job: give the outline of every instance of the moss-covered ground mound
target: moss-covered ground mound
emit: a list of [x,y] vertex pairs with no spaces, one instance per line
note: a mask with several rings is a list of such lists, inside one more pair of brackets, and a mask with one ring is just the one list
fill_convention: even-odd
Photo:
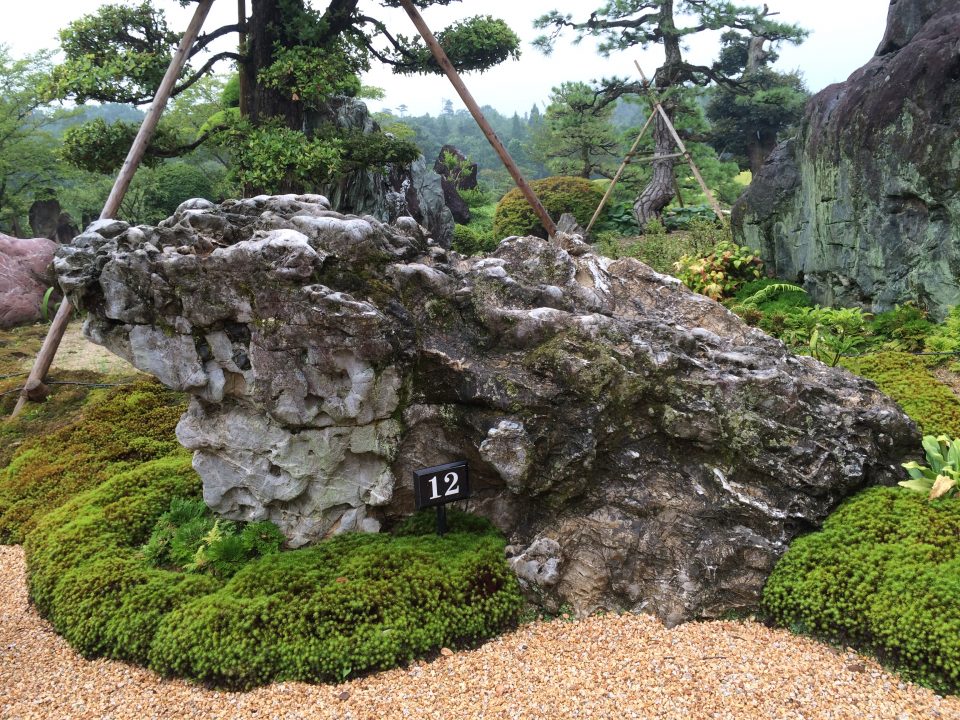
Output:
[[960,690],[960,615],[955,611],[960,591],[960,498],[928,502],[924,495],[899,488],[875,488],[863,492],[846,502],[825,522],[822,530],[795,540],[772,574],[764,591],[764,604],[776,621],[794,629],[842,643],[855,643],[904,670],[908,676],[954,693]]

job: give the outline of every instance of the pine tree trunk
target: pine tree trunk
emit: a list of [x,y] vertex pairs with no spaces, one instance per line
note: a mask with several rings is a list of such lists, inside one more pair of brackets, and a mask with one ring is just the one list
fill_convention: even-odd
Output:
[[[674,196],[675,183],[674,178],[673,163],[672,159],[654,161],[652,165],[653,174],[650,181],[634,202],[634,214],[641,229],[645,228],[649,221],[660,218],[662,210],[667,206]],[[666,155],[676,152],[674,141],[664,120],[658,113],[653,125],[653,133],[656,155]]]
[[[634,202],[634,213],[641,229],[645,228],[649,221],[660,218],[662,210],[667,206],[674,196],[675,183],[673,169],[673,158],[652,162],[652,178]],[[683,64],[679,33],[675,25],[673,15],[673,0],[660,0],[659,5],[659,27],[664,36],[663,40],[665,60],[655,75],[655,86],[659,95],[681,81],[677,76]],[[676,147],[669,129],[662,116],[651,105],[651,112],[657,113],[653,124],[654,154],[658,156],[672,154]],[[662,106],[671,121],[674,113],[674,105],[665,100]]]
[[768,131],[761,131],[758,138],[757,135],[751,137],[747,147],[751,172],[754,177],[759,173],[763,164],[776,145],[776,134]]

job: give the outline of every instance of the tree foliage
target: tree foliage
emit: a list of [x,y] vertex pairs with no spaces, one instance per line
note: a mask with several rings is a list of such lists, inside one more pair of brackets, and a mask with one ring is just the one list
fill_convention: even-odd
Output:
[[[224,26],[201,34],[190,51],[191,61],[173,92],[175,98],[209,75],[222,60],[236,61],[240,75],[237,97],[240,113],[225,113],[206,126],[211,141],[221,143],[238,168],[237,176],[249,191],[283,192],[298,189],[360,164],[360,157],[372,168],[410,155],[410,144],[381,137],[359,144],[325,127],[307,137],[300,136],[308,111],[326,109],[337,96],[357,96],[363,92],[358,76],[377,60],[402,73],[435,72],[441,71],[421,39],[392,32],[385,22],[361,10],[359,0],[329,0],[321,10],[306,0],[252,0],[246,24]],[[65,61],[55,69],[53,86],[58,96],[81,101],[90,100],[141,103],[151,100],[180,36],[170,31],[162,10],[146,0],[135,6],[105,6],[75,22],[60,32]],[[465,18],[436,34],[453,62],[461,71],[483,70],[518,54],[519,39],[503,21],[487,16]],[[247,41],[243,52],[219,52],[198,66],[198,57],[214,39],[245,29]],[[75,135],[74,140],[123,140],[120,127],[107,134],[100,128]],[[106,150],[101,147],[73,151],[75,157],[116,157],[119,152]],[[186,150],[207,139],[202,133],[190,138],[179,138]],[[418,0],[417,6],[446,5],[454,0]],[[383,0],[383,6],[398,7],[396,0]],[[170,149],[160,147],[157,156],[169,155]],[[352,145],[357,152],[349,156],[344,149]]]
[[603,92],[595,90],[584,82],[566,82],[553,89],[543,121],[534,134],[532,150],[535,157],[546,164],[555,175],[573,175],[588,178],[595,174],[611,177],[613,173],[612,167],[619,163],[622,154],[620,134],[611,122],[614,105],[603,101]]
[[47,107],[47,97],[44,91],[50,67],[49,53],[41,52],[18,59],[12,58],[7,48],[0,44],[0,229],[16,235],[23,235],[23,220],[35,193],[53,184],[59,173],[55,152],[56,142],[50,131],[51,127],[63,114]]
[[800,120],[809,95],[798,73],[779,73],[768,66],[777,59],[777,53],[758,47],[757,39],[734,32],[727,32],[722,37],[723,48],[715,66],[731,76],[738,76],[738,88],[717,87],[712,91],[707,114],[713,125],[711,143],[720,153],[732,153],[742,168],[758,172],[763,161],[775,145],[781,133]]

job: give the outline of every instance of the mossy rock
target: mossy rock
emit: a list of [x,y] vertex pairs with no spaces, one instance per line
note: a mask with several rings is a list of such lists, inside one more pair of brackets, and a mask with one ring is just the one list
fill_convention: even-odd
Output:
[[902,668],[909,677],[954,693],[960,690],[960,617],[955,610],[960,591],[960,499],[954,498],[930,502],[921,494],[898,488],[872,488],[850,499],[827,519],[822,530],[795,540],[768,580],[763,597],[765,609],[782,625],[840,643],[855,644]]
[[[571,213],[582,227],[587,225],[603,197],[603,190],[588,179],[579,177],[557,176],[532,181],[530,185],[554,221],[558,221],[562,213]],[[536,214],[519,189],[515,188],[507,193],[496,206],[493,223],[494,238],[499,239],[513,235],[522,236],[533,235],[546,238],[547,234]]]

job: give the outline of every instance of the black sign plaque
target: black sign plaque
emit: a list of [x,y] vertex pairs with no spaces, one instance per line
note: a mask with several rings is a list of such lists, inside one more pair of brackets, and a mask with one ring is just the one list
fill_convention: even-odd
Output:
[[455,462],[414,471],[415,483],[415,505],[417,510],[435,506],[440,506],[447,503],[468,498],[469,494],[469,482],[467,460],[460,460]]

